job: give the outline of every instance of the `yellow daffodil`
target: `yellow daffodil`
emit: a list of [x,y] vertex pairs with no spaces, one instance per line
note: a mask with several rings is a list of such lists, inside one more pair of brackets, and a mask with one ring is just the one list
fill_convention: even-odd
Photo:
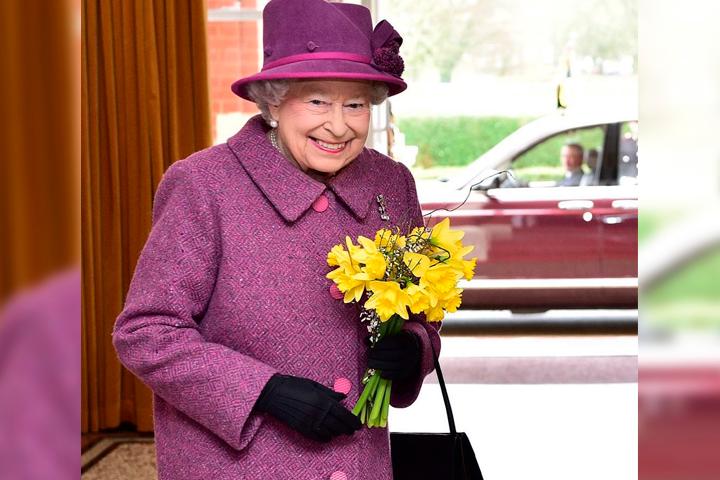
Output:
[[406,237],[396,232],[395,233],[388,229],[380,229],[376,234],[375,239],[375,243],[378,248],[392,249],[405,248],[406,244]]
[[430,266],[431,262],[429,258],[423,254],[410,252],[405,252],[403,256],[403,261],[410,270],[415,277],[422,277],[426,272]]
[[375,242],[366,237],[362,236],[358,236],[358,242],[364,251],[364,252],[368,253],[377,252],[377,248]]
[[443,307],[445,311],[451,313],[457,311],[461,303],[461,297],[462,289],[453,289],[448,295],[443,298]]
[[439,304],[434,307],[429,308],[425,311],[426,317],[427,322],[438,322],[443,320],[445,313],[441,305]]
[[354,268],[359,268],[359,259],[362,255],[362,248],[359,246],[353,243],[349,236],[346,236],[346,243],[349,259]]
[[366,282],[356,278],[358,276],[350,274],[345,270],[341,266],[326,275],[326,278],[333,280],[337,285],[339,290],[344,293],[344,302],[348,303],[352,301],[359,301],[365,289]]
[[380,252],[367,256],[365,264],[362,268],[363,274],[361,278],[367,281],[384,279],[386,269],[386,262],[384,257]]
[[[349,252],[343,249],[342,245],[335,245],[328,255],[327,261],[330,266],[337,266],[337,269],[351,276],[360,273],[360,264],[357,260],[352,258]],[[355,254],[357,256],[359,250],[357,246],[354,246]]]
[[474,249],[474,246],[464,246],[449,260],[449,265],[460,273],[467,280],[473,279],[477,258],[473,258],[469,260],[464,260],[463,257]]
[[365,266],[362,267],[363,276],[356,277],[367,281],[382,279],[385,275],[387,265],[384,255],[377,250],[376,243],[365,237],[361,236],[357,240],[363,248],[356,253],[356,260]]
[[397,314],[405,320],[409,319],[407,308],[410,303],[410,297],[407,292],[403,291],[398,283],[393,281],[373,281],[368,284],[368,289],[373,292],[372,296],[365,302],[365,309],[374,309],[382,322],[389,320],[392,315]]
[[[336,245],[328,255],[328,264],[337,266],[338,267],[326,275],[326,278],[333,280],[337,285],[339,290],[344,293],[344,302],[348,303],[353,300],[359,301],[365,289],[365,281],[358,277],[363,274],[359,269],[360,265],[352,261],[349,253],[343,249],[342,245]],[[348,245],[352,245],[357,253],[358,247],[353,245],[347,237]]]
[[466,280],[470,280],[473,278],[477,260],[477,258],[473,258],[469,260],[462,260],[463,270],[463,276]]
[[[395,314],[406,320],[410,313],[424,313],[429,322],[438,322],[443,320],[447,312],[455,312],[461,306],[462,290],[456,287],[460,278],[473,279],[477,258],[465,260],[465,256],[473,250],[473,246],[462,246],[463,231],[450,229],[450,221],[446,218],[431,229],[416,227],[406,236],[401,235],[400,230],[382,229],[376,233],[374,239],[358,236],[356,245],[348,235],[343,244],[335,245],[327,255],[328,266],[335,267],[326,277],[333,280],[343,294],[344,302],[359,302],[367,290],[369,297],[363,306],[376,312],[381,321],[386,322]],[[407,271],[397,266],[398,257],[413,275],[407,279]]]
[[455,288],[459,275],[454,269],[444,264],[439,264],[430,267],[420,279],[420,285],[429,293],[431,306],[435,307],[440,299],[446,296],[448,292]]
[[412,284],[414,283],[409,283],[405,290],[410,297],[410,309],[412,313],[421,313],[430,307],[430,300],[425,290],[418,285]]
[[460,230],[451,230],[449,226],[449,218],[445,218],[433,227],[430,237],[430,243],[435,246],[448,252],[451,256],[456,254],[457,251],[462,248],[461,240],[464,236],[464,232]]
[[407,237],[409,242],[413,245],[421,244],[425,244],[430,238],[431,230],[427,229],[424,227],[416,227],[412,229],[412,230],[409,236]]
[[327,262],[329,266],[338,266],[344,263],[349,263],[349,255],[345,250],[342,245],[335,245],[327,255]]

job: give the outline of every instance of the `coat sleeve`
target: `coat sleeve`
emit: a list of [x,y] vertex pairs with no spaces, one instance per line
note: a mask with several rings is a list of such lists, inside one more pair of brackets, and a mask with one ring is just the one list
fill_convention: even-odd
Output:
[[[441,326],[441,322],[427,322],[424,315],[411,315],[409,320],[404,322],[403,329],[411,332],[418,337],[421,348],[420,369],[416,375],[401,381],[394,381],[392,386],[390,403],[393,407],[402,408],[409,406],[416,400],[426,376],[430,374],[434,369],[433,353],[431,347],[431,342],[436,354],[440,356],[441,342],[439,333]],[[407,210],[410,214],[407,222],[412,226],[423,226],[424,222],[417,195],[415,183],[411,173],[404,165],[398,164],[404,176],[408,198]]]
[[152,389],[155,394],[221,438],[233,448],[240,450],[247,446],[262,422],[263,416],[252,412],[252,408],[264,385],[276,371],[268,365],[223,345],[206,341],[198,328],[212,294],[221,255],[221,244],[217,212],[207,192],[194,184],[196,177],[183,160],[170,166],[159,186],[155,198],[152,229],[137,264],[123,310],[116,322],[113,333],[113,344],[122,363]]

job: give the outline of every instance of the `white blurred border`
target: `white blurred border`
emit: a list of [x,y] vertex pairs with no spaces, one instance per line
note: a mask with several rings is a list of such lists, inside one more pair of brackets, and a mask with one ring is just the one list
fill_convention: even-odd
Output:
[[720,200],[720,61],[720,34],[718,28],[720,13],[720,2],[701,0],[678,1],[664,0],[640,0],[639,38],[640,78],[639,100],[641,127],[639,148],[641,175],[641,195],[643,211],[657,210],[687,214],[716,209]]

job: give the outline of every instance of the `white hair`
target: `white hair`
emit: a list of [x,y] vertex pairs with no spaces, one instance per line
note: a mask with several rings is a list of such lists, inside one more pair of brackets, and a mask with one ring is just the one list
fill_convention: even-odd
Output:
[[[289,90],[291,85],[295,80],[279,79],[281,80],[263,80],[250,83],[247,87],[248,96],[256,103],[261,112],[262,117],[269,123],[272,118],[269,109],[269,105],[279,105],[285,98]],[[374,105],[379,105],[387,99],[389,90],[384,82],[373,81],[369,83],[371,88],[370,95],[370,102]]]

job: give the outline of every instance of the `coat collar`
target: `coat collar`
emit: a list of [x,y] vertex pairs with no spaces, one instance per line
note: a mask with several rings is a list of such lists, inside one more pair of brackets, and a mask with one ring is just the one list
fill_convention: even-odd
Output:
[[364,219],[375,195],[371,188],[379,173],[377,163],[371,151],[365,148],[356,159],[328,180],[326,184],[312,178],[294,166],[272,146],[266,136],[268,128],[261,116],[257,115],[249,120],[241,130],[227,141],[228,145],[250,177],[268,200],[286,221],[295,222],[311,207],[313,203],[327,188],[331,189],[352,212],[357,218]]
[[376,194],[373,189],[380,178],[379,165],[372,151],[364,148],[358,157],[329,180],[328,186],[354,214],[358,219],[364,219],[367,215],[371,204]]

